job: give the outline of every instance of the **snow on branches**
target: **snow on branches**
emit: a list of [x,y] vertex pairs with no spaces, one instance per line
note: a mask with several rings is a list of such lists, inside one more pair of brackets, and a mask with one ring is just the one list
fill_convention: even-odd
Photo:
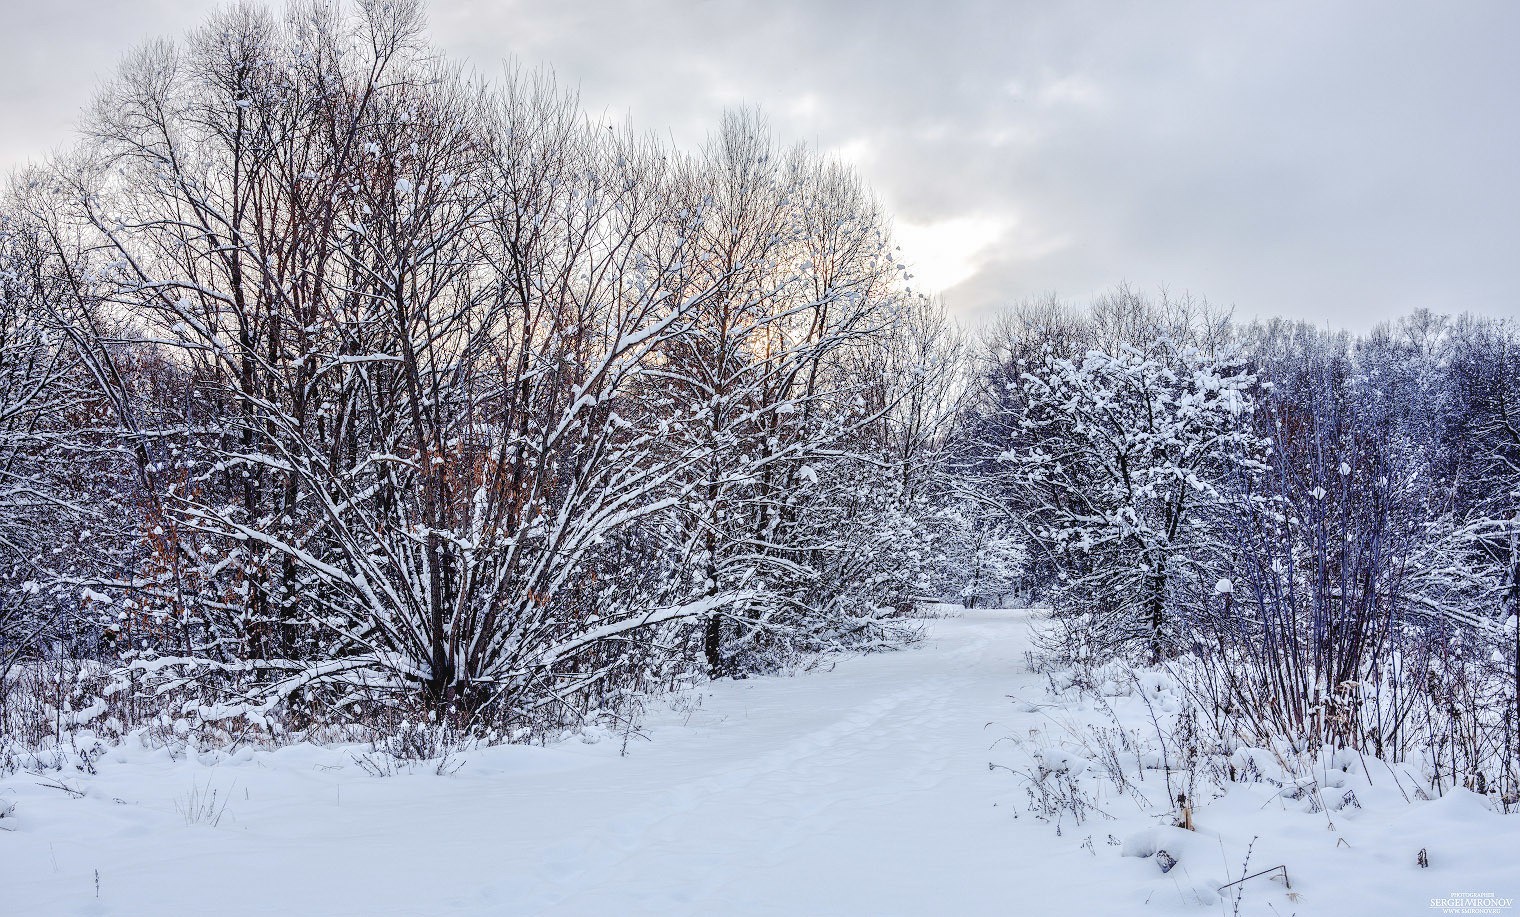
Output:
[[[69,348],[37,352],[93,389],[127,472],[106,487],[132,493],[135,537],[100,575],[75,578],[124,614],[112,652],[133,689],[173,695],[193,710],[330,717],[367,697],[401,697],[433,709],[496,717],[554,705],[580,715],[612,684],[630,688],[704,662],[717,674],[782,661],[797,650],[877,640],[909,589],[903,552],[860,550],[883,515],[906,513],[901,467],[921,460],[890,428],[899,403],[919,386],[886,379],[882,366],[910,305],[883,216],[855,174],[806,150],[779,151],[757,115],[734,114],[700,156],[589,117],[545,74],[510,71],[499,86],[465,80],[424,42],[414,4],[225,10],[181,47],[154,44],[128,57],[87,119],[82,148],[56,161],[17,198],[59,283],[50,291]],[[37,391],[52,398],[52,375],[39,373]]]
[[1133,344],[1068,359],[1049,344],[1007,378],[1002,396],[1010,439],[1000,445],[986,471],[1001,491],[1017,495],[1021,524],[1057,570],[1062,590],[1084,598],[1100,641],[1111,646],[1144,644],[1154,658],[1162,655],[1175,634],[1172,625],[1180,585],[1203,576],[1201,559],[1216,548],[1210,514],[1224,499],[1222,480],[1240,467],[1256,463],[1263,446],[1250,428],[1255,378],[1232,359],[1162,339],[1143,351]]

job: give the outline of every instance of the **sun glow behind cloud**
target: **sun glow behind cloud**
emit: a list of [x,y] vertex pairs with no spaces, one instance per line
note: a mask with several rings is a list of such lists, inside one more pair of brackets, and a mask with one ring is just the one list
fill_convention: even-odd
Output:
[[968,215],[919,224],[902,220],[896,223],[894,233],[912,277],[913,289],[932,293],[951,289],[974,275],[977,271],[982,258],[1005,238],[1010,225],[1005,218],[986,215]]

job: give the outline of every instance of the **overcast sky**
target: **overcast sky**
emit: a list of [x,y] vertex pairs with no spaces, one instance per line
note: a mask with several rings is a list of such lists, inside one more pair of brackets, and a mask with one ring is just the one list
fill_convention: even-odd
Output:
[[[726,106],[758,103],[784,140],[807,140],[855,162],[895,215],[898,234],[925,287],[941,290],[951,309],[973,322],[1005,303],[1050,291],[1078,300],[1119,283],[1197,293],[1246,317],[1274,313],[1359,329],[1417,307],[1520,316],[1520,2],[1282,2],[805,2],[801,0],[432,0],[429,14],[435,41],[481,70],[495,71],[504,57],[552,65],[564,81],[579,86],[586,106],[698,144]],[[147,37],[182,34],[217,4],[198,0],[0,0],[0,167],[8,169],[68,141],[78,112],[124,51]]]

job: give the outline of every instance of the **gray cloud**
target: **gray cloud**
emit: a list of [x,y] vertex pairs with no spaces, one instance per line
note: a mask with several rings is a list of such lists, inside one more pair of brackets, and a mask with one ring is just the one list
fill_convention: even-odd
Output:
[[[1195,292],[1248,315],[1276,313],[1359,328],[1416,306],[1520,315],[1520,171],[1511,164],[1520,142],[1520,58],[1509,47],[1520,28],[1520,5],[1498,0],[1440,4],[1280,2],[1270,4],[969,2],[939,3],[532,0],[498,3],[433,0],[430,16],[436,41],[488,72],[503,58],[553,65],[565,81],[579,85],[586,105],[697,144],[727,105],[760,103],[783,138],[807,140],[854,160],[898,217],[907,252],[955,310],[973,320],[1001,304],[1051,290],[1080,299],[1120,281]],[[127,46],[149,35],[182,33],[214,4],[164,0],[130,4],[69,0],[42,11],[18,4],[0,35],[0,164],[12,164],[62,141],[95,82]]]

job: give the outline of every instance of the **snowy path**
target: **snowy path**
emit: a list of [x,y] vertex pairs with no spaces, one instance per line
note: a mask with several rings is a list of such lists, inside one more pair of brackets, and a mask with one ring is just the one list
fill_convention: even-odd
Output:
[[[903,652],[842,660],[832,671],[709,685],[696,712],[651,714],[645,741],[620,758],[614,743],[476,752],[456,776],[365,777],[331,750],[296,748],[211,768],[150,754],[121,765],[106,761],[82,800],[11,778],[20,831],[0,834],[0,900],[21,905],[11,913],[195,913],[216,901],[217,914],[1087,914],[1113,912],[1124,892],[1098,872],[1075,885],[1056,879],[1086,865],[1072,842],[994,802],[1018,795],[1007,772],[989,772],[990,746],[1017,725],[1007,695],[1033,687],[1025,666],[1027,615],[990,610],[930,622],[926,643]],[[187,825],[175,806],[198,782],[231,799],[220,825]]]

